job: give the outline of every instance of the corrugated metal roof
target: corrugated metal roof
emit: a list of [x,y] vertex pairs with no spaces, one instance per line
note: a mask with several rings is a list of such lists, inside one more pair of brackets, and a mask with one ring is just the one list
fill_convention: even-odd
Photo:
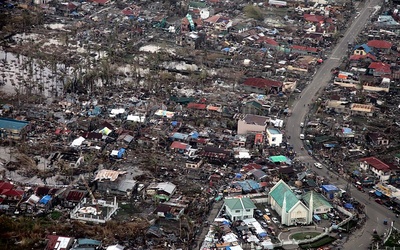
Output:
[[283,207],[283,202],[285,196],[286,198],[286,212],[290,211],[299,200],[286,183],[282,180],[281,180],[270,190],[269,194],[275,201],[280,207]]
[[234,210],[239,210],[252,209],[256,208],[256,207],[252,201],[248,198],[247,197],[243,197],[241,198],[225,199],[224,201],[225,205],[229,207],[231,211]]

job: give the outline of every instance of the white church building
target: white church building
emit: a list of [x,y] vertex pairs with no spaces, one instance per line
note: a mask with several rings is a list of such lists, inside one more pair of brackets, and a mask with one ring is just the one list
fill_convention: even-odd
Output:
[[273,186],[270,190],[268,198],[268,202],[273,210],[274,210],[280,215],[281,219],[281,224],[289,226],[301,224],[306,225],[310,224],[312,222],[313,214],[313,195],[311,192],[310,203],[309,201],[310,207],[307,207],[296,195],[286,183],[282,180],[281,180]]

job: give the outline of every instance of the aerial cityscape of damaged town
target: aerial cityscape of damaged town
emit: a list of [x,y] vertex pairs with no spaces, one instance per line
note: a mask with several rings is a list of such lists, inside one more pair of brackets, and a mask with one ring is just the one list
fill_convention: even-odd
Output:
[[312,0],[306,1],[180,0],[87,0],[73,1],[51,0],[0,0],[0,250],[131,250],[173,250],[340,249],[400,249],[400,0]]

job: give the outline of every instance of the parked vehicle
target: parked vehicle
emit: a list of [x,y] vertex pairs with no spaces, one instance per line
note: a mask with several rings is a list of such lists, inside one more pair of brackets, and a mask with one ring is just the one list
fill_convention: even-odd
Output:
[[258,217],[262,217],[263,215],[262,211],[257,209],[257,210],[254,211],[254,212],[257,218]]
[[267,228],[268,226],[268,224],[266,222],[262,221],[258,222],[260,223],[262,227]]
[[314,163],[314,166],[319,169],[322,169],[322,164],[320,163],[316,163],[318,162]]
[[272,217],[271,221],[272,219],[272,223],[273,222],[276,224],[280,224],[279,220],[275,217]]
[[263,217],[265,222],[269,224],[270,222],[271,224],[271,220],[269,216],[268,215],[264,215]]

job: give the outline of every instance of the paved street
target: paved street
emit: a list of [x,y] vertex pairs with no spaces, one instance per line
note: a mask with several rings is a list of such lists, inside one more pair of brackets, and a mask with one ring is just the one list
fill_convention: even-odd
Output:
[[[307,106],[313,102],[329,82],[331,78],[331,70],[339,65],[341,59],[346,53],[348,47],[348,43],[354,42],[357,36],[364,28],[368,20],[375,11],[375,6],[382,5],[382,0],[370,0],[364,3],[366,4],[359,10],[360,14],[353,18],[353,22],[335,48],[330,56],[319,68],[311,81],[301,94],[301,98],[296,101],[292,108],[292,115],[288,118],[286,130],[287,134],[291,138],[290,142],[298,154],[298,159],[313,166],[315,159],[309,156],[307,152],[301,149],[303,143],[299,136],[301,133],[300,123],[305,121],[308,111]],[[375,203],[373,199],[369,200],[368,193],[363,193],[353,188],[351,192],[352,197],[366,205],[366,209],[367,221],[364,228],[354,233],[343,246],[344,249],[368,249],[371,238],[371,234],[375,228],[379,234],[384,233],[388,226],[383,225],[383,220],[387,219],[390,221],[395,219],[394,214],[389,210],[381,205]],[[347,180],[334,178],[332,183],[344,188],[347,184]],[[313,168],[319,175],[326,176],[329,174],[327,168],[322,169]]]
[[223,201],[213,202],[212,208],[208,216],[207,215],[207,220],[208,224],[204,224],[204,226],[203,226],[200,234],[197,238],[197,248],[200,249],[201,249],[202,244],[209,230],[210,226],[214,221],[222,207],[224,203]]

